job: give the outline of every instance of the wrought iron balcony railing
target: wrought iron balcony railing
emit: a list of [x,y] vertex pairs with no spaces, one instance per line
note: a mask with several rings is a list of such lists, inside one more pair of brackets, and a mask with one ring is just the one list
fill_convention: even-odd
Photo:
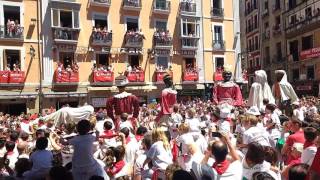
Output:
[[6,39],[19,40],[23,40],[24,36],[23,37],[24,29],[24,28],[19,25],[15,25],[13,26],[0,26],[0,39]]

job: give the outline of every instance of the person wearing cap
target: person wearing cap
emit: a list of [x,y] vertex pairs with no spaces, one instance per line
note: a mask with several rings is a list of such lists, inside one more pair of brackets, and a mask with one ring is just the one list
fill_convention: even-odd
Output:
[[298,101],[299,100],[292,86],[288,81],[286,72],[283,70],[277,70],[275,71],[276,77],[276,83],[273,85],[272,90],[273,94],[275,98],[276,105],[281,108],[289,110],[287,108],[288,105],[289,107],[291,101],[291,103]]
[[125,91],[126,86],[128,82],[126,77],[121,75],[115,79],[115,83],[119,91],[119,94],[117,94],[111,97],[107,100],[107,115],[113,120],[117,130],[118,128],[119,130],[119,123],[120,117],[122,113],[126,113],[131,116],[132,116],[133,119],[137,119],[139,114],[139,102],[138,98],[134,95]]
[[233,106],[242,106],[243,104],[243,100],[240,88],[237,84],[231,81],[232,73],[230,69],[229,71],[226,67],[223,72],[223,77],[224,81],[217,84],[213,89],[213,101],[216,105],[225,103],[229,104]]
[[170,126],[169,124],[170,118],[171,120],[171,115],[173,112],[173,108],[177,101],[177,92],[174,88],[173,81],[172,83],[172,78],[169,74],[165,74],[163,78],[163,81],[166,87],[166,88],[162,90],[161,97],[161,110],[156,120],[157,121],[159,126],[168,128]]

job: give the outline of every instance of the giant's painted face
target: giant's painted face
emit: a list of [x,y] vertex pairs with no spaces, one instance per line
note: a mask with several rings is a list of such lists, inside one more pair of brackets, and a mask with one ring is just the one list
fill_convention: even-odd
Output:
[[224,71],[222,75],[223,75],[224,82],[230,81],[231,77],[232,77],[232,73],[229,71]]

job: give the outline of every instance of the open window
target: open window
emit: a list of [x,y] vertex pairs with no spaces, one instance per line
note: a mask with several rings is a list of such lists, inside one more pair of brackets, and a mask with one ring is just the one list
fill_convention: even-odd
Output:
[[168,69],[169,65],[169,57],[167,56],[158,56],[157,59],[157,70],[159,71]]
[[293,60],[294,61],[299,61],[299,49],[298,44],[299,44],[297,40],[296,40],[289,42],[289,49],[291,56],[292,54]]
[[292,69],[292,80],[295,81],[299,80],[300,76],[299,68],[294,68],[296,69]]
[[62,63],[64,68],[66,69],[67,68],[72,68],[72,66],[74,63],[74,53],[72,52],[61,52],[59,53],[60,63]]
[[135,69],[139,67],[140,66],[139,55],[130,55],[128,56],[129,60],[129,64],[132,69]]
[[199,37],[199,31],[200,25],[198,21],[194,19],[182,19],[181,23],[182,29],[182,36],[188,36]]
[[213,3],[213,8],[217,8],[218,9],[222,8],[222,2],[221,1],[223,0],[213,0],[212,5]]
[[190,69],[188,68],[194,69],[196,67],[195,60],[194,58],[185,58],[185,65],[186,69]]
[[137,18],[127,18],[126,21],[126,25],[127,31],[138,31],[139,29],[139,22]]
[[215,62],[216,66],[215,69],[216,67],[215,71],[222,70],[223,70],[224,66],[224,58],[222,57],[217,57],[216,59],[215,57]]
[[3,8],[3,20],[5,27],[5,33],[6,37],[14,37],[20,35],[21,35],[22,31],[21,26],[20,11],[20,7],[18,6],[12,6],[4,5]]
[[166,31],[167,29],[167,22],[165,21],[156,21],[155,24],[155,28],[158,30]]
[[20,68],[21,64],[21,61],[20,50],[4,50],[4,67],[6,67],[6,70],[15,71],[19,71],[21,67]]
[[79,28],[79,11],[75,10],[68,10],[56,9],[52,9],[52,26],[54,27],[71,28]]
[[311,36],[302,37],[302,45],[301,49],[304,50],[312,49],[313,47],[313,35],[309,35]]
[[109,54],[99,53],[100,54],[96,54],[96,63],[98,68],[104,67],[108,67],[109,65]]
[[314,80],[315,76],[315,70],[313,69],[315,69],[313,65],[309,66],[307,66],[307,79],[310,80]]
[[95,29],[96,28],[101,30],[105,29],[108,30],[108,22],[107,17],[106,15],[98,14],[94,14],[93,19]]

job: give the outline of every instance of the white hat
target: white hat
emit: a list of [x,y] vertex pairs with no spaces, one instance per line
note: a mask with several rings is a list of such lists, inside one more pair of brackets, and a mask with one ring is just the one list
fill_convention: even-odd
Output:
[[292,105],[300,106],[299,105],[301,104],[297,101],[293,102]]
[[122,87],[127,85],[128,83],[127,77],[122,75],[121,75],[115,78],[115,85],[118,87]]
[[302,153],[303,151],[303,144],[301,143],[294,143],[292,147],[296,149],[298,152]]
[[250,109],[246,111],[246,114],[257,116],[261,115],[261,114],[258,107],[257,106],[254,106],[250,107]]
[[225,107],[221,109],[220,110],[220,118],[225,119],[230,117],[231,111],[229,108]]

